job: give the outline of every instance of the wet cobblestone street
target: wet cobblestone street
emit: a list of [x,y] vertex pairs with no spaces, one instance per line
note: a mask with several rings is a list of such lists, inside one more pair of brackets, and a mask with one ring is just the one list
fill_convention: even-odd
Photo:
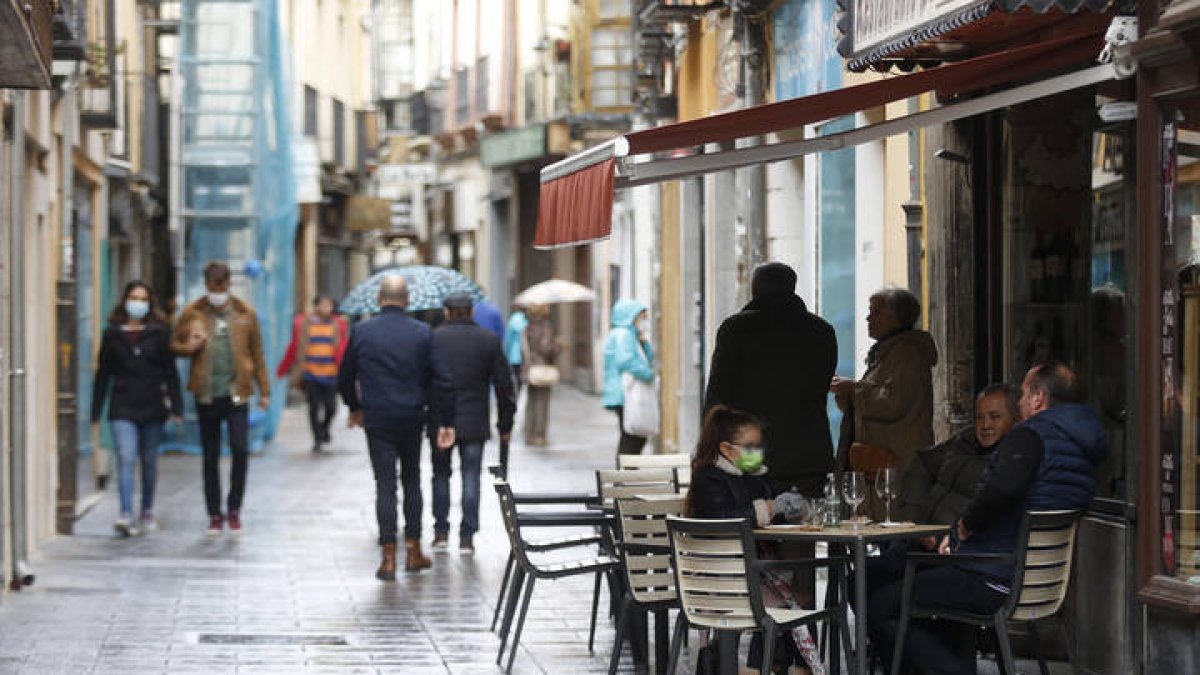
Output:
[[[497,638],[488,629],[508,550],[491,482],[484,480],[481,521],[475,556],[460,555],[456,548],[435,555],[432,570],[400,575],[395,583],[382,583],[372,576],[379,557],[373,511],[373,485],[362,431],[345,429],[339,417],[333,444],[326,452],[313,455],[303,409],[289,409],[276,441],[251,461],[242,536],[206,537],[199,457],[169,454],[161,459],[157,509],[161,530],[128,540],[113,536],[117,497],[113,490],[77,523],[75,536],[55,538],[34,557],[35,584],[0,600],[0,673],[405,673],[496,673]],[[533,449],[514,442],[510,475],[517,490],[594,490],[593,468],[610,465],[615,448],[615,426],[598,401],[561,386],[552,404],[551,447]],[[602,618],[593,656],[586,649],[590,602],[591,577],[538,585],[514,673],[605,673],[614,627]],[[424,467],[426,551],[432,537],[428,456]],[[455,475],[452,521],[457,526],[458,479]],[[487,464],[495,461],[496,447],[487,449]],[[623,669],[633,670],[627,651]]]

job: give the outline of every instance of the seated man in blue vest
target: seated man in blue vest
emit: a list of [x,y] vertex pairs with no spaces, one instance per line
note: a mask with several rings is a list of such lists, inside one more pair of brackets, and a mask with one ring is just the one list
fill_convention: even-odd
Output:
[[[1023,381],[1020,407],[1024,421],[1012,429],[996,446],[977,493],[942,544],[941,553],[1013,553],[1020,544],[1017,540],[1022,520],[1026,511],[1085,509],[1095,494],[1094,471],[1108,453],[1108,440],[1097,416],[1089,407],[1077,403],[1076,375],[1062,363],[1047,363],[1031,368]],[[967,562],[955,565],[924,568],[915,575],[912,603],[923,606],[990,615],[1003,605],[1009,594],[1014,571],[1012,566]],[[905,663],[909,671],[929,675],[976,673],[974,631],[970,626],[948,622],[931,627],[930,623],[916,622],[910,624],[905,647]],[[902,581],[881,588],[872,598],[866,620],[881,655],[891,655],[901,609]]]

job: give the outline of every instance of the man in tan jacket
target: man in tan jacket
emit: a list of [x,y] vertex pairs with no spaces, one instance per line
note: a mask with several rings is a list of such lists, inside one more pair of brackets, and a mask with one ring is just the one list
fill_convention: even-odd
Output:
[[203,455],[204,492],[210,523],[206,532],[210,536],[219,536],[226,520],[221,510],[221,484],[219,470],[221,443],[221,423],[226,422],[232,458],[231,483],[227,501],[229,527],[232,534],[240,534],[242,529],[240,513],[245,487],[248,453],[248,403],[257,384],[260,409],[265,410],[270,406],[270,382],[264,359],[262,341],[257,315],[248,303],[229,294],[231,274],[228,266],[220,262],[210,262],[204,269],[206,295],[187,306],[179,316],[171,346],[174,353],[192,360],[187,389],[196,397]]

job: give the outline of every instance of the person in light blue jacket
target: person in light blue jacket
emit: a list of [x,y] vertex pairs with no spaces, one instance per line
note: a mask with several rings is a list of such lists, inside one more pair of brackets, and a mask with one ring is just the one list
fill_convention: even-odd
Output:
[[529,321],[522,307],[514,305],[514,310],[506,325],[502,339],[504,352],[512,370],[516,391],[519,395],[522,380],[522,371],[523,355],[522,340],[525,329],[529,326]]
[[625,400],[622,374],[627,373],[640,380],[648,382],[654,379],[653,359],[654,355],[653,349],[646,337],[648,316],[647,306],[638,300],[622,299],[614,304],[611,317],[611,329],[604,345],[604,378],[602,394],[602,405],[616,413],[620,430],[619,454],[640,454],[646,441],[645,437],[625,433],[623,425]]

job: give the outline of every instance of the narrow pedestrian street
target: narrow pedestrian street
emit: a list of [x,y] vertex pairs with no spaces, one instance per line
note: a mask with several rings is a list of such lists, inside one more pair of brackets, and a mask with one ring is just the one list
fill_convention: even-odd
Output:
[[[303,408],[288,409],[276,440],[251,460],[242,537],[206,538],[199,456],[169,455],[161,457],[158,508],[162,529],[130,540],[115,538],[112,525],[118,509],[115,488],[77,523],[75,536],[55,538],[33,561],[37,582],[0,602],[0,673],[405,673],[493,673],[498,640],[488,629],[508,550],[494,494],[484,480],[480,531],[475,556],[461,556],[455,548],[435,555],[433,570],[399,575],[395,583],[378,582],[373,575],[378,560],[371,474],[362,431],[344,429],[344,408],[330,449],[313,455]],[[593,490],[593,468],[610,465],[616,429],[597,400],[568,387],[558,387],[551,405],[550,448],[529,449],[514,442],[510,475],[517,490]],[[605,673],[613,631],[611,622],[601,619],[594,656],[586,650],[591,577],[538,585],[513,673]],[[425,546],[432,539],[428,460],[423,470],[425,490]],[[458,487],[455,483],[451,522],[457,525]],[[488,446],[485,464],[495,462],[495,444]],[[623,668],[632,668],[627,652]]]

